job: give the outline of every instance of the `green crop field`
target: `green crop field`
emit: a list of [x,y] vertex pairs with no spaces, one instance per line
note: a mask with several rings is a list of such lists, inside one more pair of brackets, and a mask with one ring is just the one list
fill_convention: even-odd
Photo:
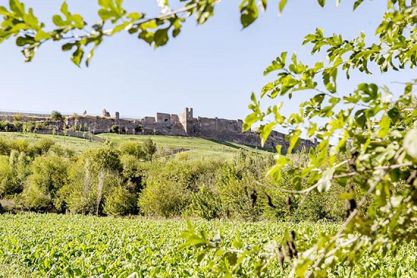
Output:
[[[205,261],[198,263],[196,250],[181,247],[183,240],[180,235],[186,228],[186,222],[182,220],[161,220],[138,218],[100,218],[89,216],[80,216],[45,214],[32,214],[10,215],[0,215],[0,277],[174,277],[217,277],[210,264]],[[263,244],[272,239],[279,241],[292,229],[302,234],[300,241],[310,243],[321,233],[333,232],[337,228],[337,224],[302,223],[298,224],[269,222],[261,222],[251,223],[231,221],[209,221],[194,220],[195,229],[206,229],[210,236],[219,231],[226,246],[238,232],[249,250],[253,244]],[[351,277],[365,277],[376,272],[378,277],[417,277],[416,246],[407,246],[407,248],[400,248],[396,256],[383,254],[378,258],[364,258],[355,267]],[[259,258],[249,257],[242,265],[241,277],[256,277],[255,263]],[[269,266],[269,270],[265,273],[265,277],[282,277],[287,270],[283,272],[277,261]],[[346,276],[350,273],[347,267],[340,265],[331,276]]]
[[[238,144],[225,142],[217,142],[201,138],[174,136],[150,135],[129,135],[107,134],[101,134],[98,137],[108,140],[116,144],[126,141],[134,141],[143,142],[147,139],[151,139],[156,143],[159,148],[178,149],[183,149],[184,151],[182,155],[186,155],[193,159],[199,159],[203,158],[214,159],[218,158],[223,159],[231,159],[239,150],[243,149],[258,152],[267,153],[264,151]],[[0,138],[6,138],[14,140],[24,139],[34,141],[46,138],[50,139],[56,142],[57,144],[75,151],[76,152],[80,152],[91,147],[96,147],[104,143],[96,142],[90,142],[89,140],[76,138],[67,136],[49,135],[45,135],[29,133],[5,132],[0,132]]]

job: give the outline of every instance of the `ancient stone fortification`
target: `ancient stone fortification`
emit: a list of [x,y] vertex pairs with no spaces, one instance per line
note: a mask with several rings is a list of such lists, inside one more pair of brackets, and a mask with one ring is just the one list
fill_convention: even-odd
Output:
[[[47,123],[43,128],[49,130],[68,130],[89,132],[94,134],[112,132],[141,135],[146,134],[199,137],[217,141],[232,142],[257,147],[261,147],[260,136],[254,131],[246,132],[242,132],[243,120],[231,120],[216,118],[194,117],[192,108],[186,108],[184,112],[178,115],[177,114],[157,113],[155,117],[145,117],[141,119],[128,119],[120,118],[120,114],[116,112],[113,118],[105,109],[102,116],[76,115],[66,116],[61,120],[52,121],[49,115],[23,113],[10,113],[0,112],[0,120],[4,121],[37,122]],[[288,147],[288,143],[285,138],[285,135],[274,130],[264,147],[272,149],[277,145],[282,145],[284,152]],[[298,148],[315,146],[314,142],[307,140],[301,140]]]

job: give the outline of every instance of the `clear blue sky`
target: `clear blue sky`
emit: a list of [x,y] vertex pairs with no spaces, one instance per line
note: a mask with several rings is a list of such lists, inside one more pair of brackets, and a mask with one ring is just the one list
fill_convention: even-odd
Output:
[[[304,35],[314,30],[316,26],[323,27],[328,33],[337,32],[351,37],[361,31],[372,34],[382,16],[386,3],[380,0],[368,0],[356,13],[352,12],[352,1],[345,0],[337,9],[333,0],[325,9],[319,8],[315,0],[290,0],[282,16],[278,16],[276,1],[271,1],[270,9],[252,26],[243,31],[239,23],[238,1],[225,0],[218,7],[214,16],[204,26],[197,26],[194,21],[187,24],[181,35],[166,46],[155,50],[133,36],[121,35],[108,39],[98,50],[90,68],[77,68],[70,62],[68,53],[62,53],[58,45],[50,44],[40,50],[32,63],[26,64],[12,41],[0,45],[0,74],[1,78],[0,95],[0,110],[10,110],[44,112],[55,110],[67,113],[82,113],[85,109],[91,114],[99,114],[104,107],[111,112],[118,111],[124,116],[139,116],[152,115],[156,112],[180,113],[186,107],[194,107],[194,115],[230,118],[242,118],[247,114],[250,92],[259,90],[267,80],[262,74],[264,67],[282,51],[296,51],[305,61],[312,62],[316,59],[300,46]],[[26,2],[35,6],[35,12],[48,22],[46,15],[58,10],[61,1],[31,1]],[[95,18],[96,1],[69,0],[70,9]],[[406,81],[414,77],[411,72],[402,74],[374,75],[371,79],[390,86],[392,81]],[[149,8],[156,5],[156,0],[126,0],[128,5]],[[349,91],[360,81],[370,79],[356,75],[350,83],[344,84],[343,89]],[[285,105],[288,112],[296,108],[299,97]],[[5,0],[0,0],[0,4],[4,4]]]

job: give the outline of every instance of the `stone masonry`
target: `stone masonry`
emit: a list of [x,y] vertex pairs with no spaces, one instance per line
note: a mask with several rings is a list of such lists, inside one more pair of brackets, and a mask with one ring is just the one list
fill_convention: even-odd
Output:
[[[113,132],[142,135],[146,134],[180,136],[186,136],[199,137],[211,140],[237,143],[254,147],[261,147],[260,135],[255,131],[242,132],[243,120],[230,120],[218,118],[194,117],[193,112],[193,108],[186,108],[184,112],[180,114],[157,113],[155,117],[146,117],[139,119],[127,119],[121,118],[119,112],[116,112],[114,118],[107,112],[101,116],[77,115],[66,115],[62,123],[50,121],[49,115],[43,114],[0,112],[0,121],[11,121],[30,122],[28,121],[48,123],[45,129],[83,131],[95,134]],[[271,134],[264,147],[268,149],[274,149],[277,145],[281,145],[284,152],[288,149],[288,142],[283,134],[274,130]],[[304,148],[309,148],[317,144],[309,140],[301,139],[298,149]]]

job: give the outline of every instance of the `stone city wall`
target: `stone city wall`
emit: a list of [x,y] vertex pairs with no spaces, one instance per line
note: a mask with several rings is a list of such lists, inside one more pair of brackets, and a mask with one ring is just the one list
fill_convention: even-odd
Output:
[[[0,112],[0,120],[14,122],[12,121],[29,122],[27,121],[49,123],[46,129],[70,130],[88,132],[94,134],[112,132],[116,132],[128,134],[149,134],[179,136],[189,136],[200,137],[212,140],[232,142],[255,147],[261,147],[261,141],[259,136],[255,131],[242,132],[243,121],[214,118],[200,117],[194,118],[193,112],[193,108],[186,108],[184,113],[179,114],[157,113],[155,117],[146,117],[139,119],[126,119],[120,118],[120,114],[116,112],[114,117],[110,117],[108,112],[104,108],[102,116],[76,115],[68,116],[60,123],[51,121],[49,115],[24,113]],[[276,145],[281,145],[284,152],[288,149],[288,142],[285,138],[285,134],[273,130],[264,147],[270,149],[275,149]],[[317,144],[309,140],[301,139],[298,149],[314,147]]]

